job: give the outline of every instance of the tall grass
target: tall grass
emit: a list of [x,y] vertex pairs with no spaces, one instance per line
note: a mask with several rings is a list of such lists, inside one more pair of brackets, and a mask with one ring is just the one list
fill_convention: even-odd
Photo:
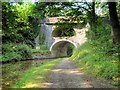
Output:
[[75,50],[74,50],[73,54],[70,58],[70,60],[75,61],[73,62],[77,62],[78,66],[87,73],[89,73],[89,74],[98,78],[101,78],[109,80],[113,81],[111,83],[116,86],[118,86],[118,79],[120,79],[118,71],[118,68],[119,70],[118,65],[119,61],[118,58],[113,55],[104,54],[101,49],[100,51],[99,48],[99,47],[94,45],[89,42],[87,42],[81,46]]

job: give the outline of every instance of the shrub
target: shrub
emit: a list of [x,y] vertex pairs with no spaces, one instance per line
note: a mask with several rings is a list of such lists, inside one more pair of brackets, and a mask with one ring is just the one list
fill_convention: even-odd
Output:
[[32,54],[29,47],[27,45],[23,44],[7,43],[2,45],[2,51],[3,49],[2,54],[2,60],[0,61],[5,61],[18,60],[26,59],[30,57],[31,57]]
[[22,59],[26,59],[30,57],[31,57],[32,54],[30,49],[27,45],[23,44],[19,44],[21,45],[17,45],[19,46],[15,49],[17,49],[17,53],[21,55],[22,57]]
[[21,60],[22,58],[19,53],[18,55],[16,52],[6,52],[6,53],[2,55],[2,61],[6,61],[17,60]]

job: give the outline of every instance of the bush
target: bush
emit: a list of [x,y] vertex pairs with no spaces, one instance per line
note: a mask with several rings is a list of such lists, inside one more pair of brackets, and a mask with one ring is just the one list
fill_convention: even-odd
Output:
[[13,51],[14,52],[6,52],[6,53],[2,55],[2,61],[6,61],[17,60],[21,60],[22,58],[19,53],[18,55],[17,53]]
[[23,44],[21,45],[17,45],[19,46],[15,49],[17,49],[17,53],[21,55],[22,57],[22,59],[26,59],[30,57],[31,57],[32,54],[29,47],[27,45]]
[[27,45],[23,44],[7,43],[5,44],[3,44],[2,47],[2,60],[0,61],[6,61],[17,60],[21,60],[26,59],[30,57],[31,57],[32,54],[29,47]]

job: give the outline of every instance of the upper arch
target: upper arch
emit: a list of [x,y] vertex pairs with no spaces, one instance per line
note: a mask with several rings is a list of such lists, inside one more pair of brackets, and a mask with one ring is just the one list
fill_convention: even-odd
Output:
[[52,49],[54,46],[55,45],[60,42],[67,42],[73,44],[75,48],[77,48],[77,44],[73,42],[70,40],[64,39],[60,39],[62,40],[58,40],[53,43],[50,48],[50,51],[52,51]]

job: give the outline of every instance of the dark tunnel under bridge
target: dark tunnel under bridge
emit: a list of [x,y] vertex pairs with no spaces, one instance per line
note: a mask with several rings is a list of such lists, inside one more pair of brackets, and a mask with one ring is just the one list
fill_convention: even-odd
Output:
[[73,49],[76,48],[77,48],[77,47],[76,43],[73,42],[69,40],[59,40],[55,42],[51,45],[50,50],[52,54],[52,56],[57,57],[62,57],[71,56],[73,52]]

